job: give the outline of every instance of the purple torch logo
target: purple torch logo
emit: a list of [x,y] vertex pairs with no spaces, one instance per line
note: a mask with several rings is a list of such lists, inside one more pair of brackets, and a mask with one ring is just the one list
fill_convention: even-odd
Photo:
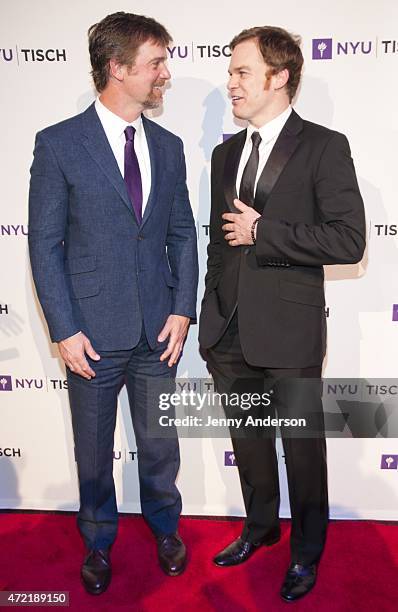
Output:
[[12,381],[11,376],[7,375],[0,375],[0,391],[12,391]]
[[312,59],[317,60],[327,60],[332,59],[332,38],[324,38],[322,39],[313,39],[312,44]]
[[236,466],[235,457],[235,455],[233,451],[225,451],[224,456],[224,465],[227,466]]
[[398,455],[394,454],[383,454],[381,460],[381,464],[380,468],[382,469],[386,469],[391,470],[398,469]]

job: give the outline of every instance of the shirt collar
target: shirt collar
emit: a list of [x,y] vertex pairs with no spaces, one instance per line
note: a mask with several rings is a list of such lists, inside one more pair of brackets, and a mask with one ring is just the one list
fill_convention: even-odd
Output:
[[130,125],[134,127],[138,136],[142,133],[143,126],[141,114],[137,119],[130,123],[121,118],[110,110],[100,101],[98,96],[95,102],[95,108],[103,126],[108,138],[117,139],[124,135],[125,128]]
[[292,107],[289,105],[283,112],[260,128],[256,128],[249,124],[247,130],[247,136],[246,141],[250,141],[253,132],[257,131],[260,133],[261,139],[262,144],[267,144],[278,136],[290,115],[292,111]]

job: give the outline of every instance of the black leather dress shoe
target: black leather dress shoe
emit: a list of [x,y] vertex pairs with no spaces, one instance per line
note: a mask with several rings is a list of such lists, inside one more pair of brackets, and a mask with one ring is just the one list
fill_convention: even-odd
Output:
[[111,576],[111,567],[109,550],[91,550],[86,557],[81,569],[81,576],[83,584],[87,592],[93,595],[98,595],[104,592],[110,584]]
[[305,566],[298,564],[291,564],[288,570],[282,586],[280,594],[283,600],[289,602],[294,601],[306,595],[313,587],[316,581],[316,572],[317,568],[316,564]]
[[270,546],[276,543],[280,538],[280,534],[278,533],[270,537],[265,540],[258,543],[254,544],[245,540],[240,537],[215,556],[213,560],[216,565],[224,567],[241,564],[247,560],[263,545]]
[[185,569],[187,560],[186,555],[186,547],[177,532],[175,534],[159,536],[157,538],[158,558],[161,567],[166,574],[170,576],[176,576],[182,573]]

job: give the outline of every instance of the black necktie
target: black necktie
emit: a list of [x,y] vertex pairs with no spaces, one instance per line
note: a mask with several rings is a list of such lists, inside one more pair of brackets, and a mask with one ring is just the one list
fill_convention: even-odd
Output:
[[259,146],[261,142],[261,137],[258,131],[254,131],[251,137],[252,143],[252,149],[250,155],[243,172],[239,192],[239,199],[245,204],[249,206],[254,206],[255,181],[258,169],[259,161]]

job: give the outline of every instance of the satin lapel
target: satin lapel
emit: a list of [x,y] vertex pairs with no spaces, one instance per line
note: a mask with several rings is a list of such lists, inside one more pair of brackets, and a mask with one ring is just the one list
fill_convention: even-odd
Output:
[[246,129],[235,136],[234,141],[230,146],[227,153],[225,161],[223,179],[225,199],[230,210],[235,213],[239,211],[234,207],[233,200],[238,197],[236,189],[236,178],[240,159],[246,138]]
[[99,118],[95,110],[94,103],[83,113],[83,131],[82,138],[83,144],[91,156],[99,166],[104,174],[112,184],[136,221],[136,219],[128,193],[125,182],[120,172],[118,165]]
[[164,154],[164,150],[161,143],[161,140],[157,134],[155,134],[150,121],[149,121],[142,115],[143,124],[147,141],[149,152],[151,168],[151,187],[148,199],[145,208],[141,227],[145,224],[153,210],[157,198],[157,194],[161,192],[159,184],[156,183],[160,182],[161,173],[160,170],[162,158]]
[[267,201],[277,181],[300,142],[299,134],[302,129],[302,120],[293,110],[274,145],[274,146],[258,181],[257,186],[254,204],[254,208],[262,214]]

